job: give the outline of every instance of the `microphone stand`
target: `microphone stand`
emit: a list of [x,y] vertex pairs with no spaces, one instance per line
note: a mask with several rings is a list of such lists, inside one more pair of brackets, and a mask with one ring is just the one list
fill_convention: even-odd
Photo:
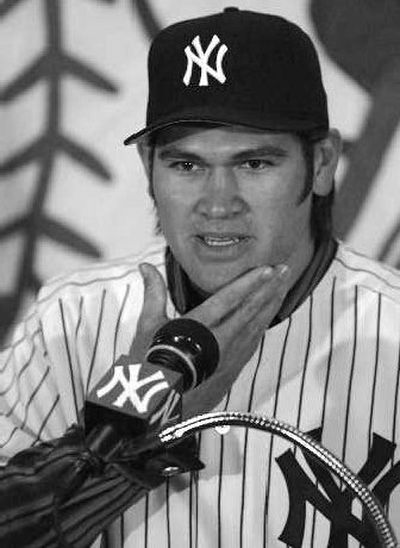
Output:
[[355,474],[341,461],[319,443],[293,426],[273,418],[263,417],[247,413],[233,412],[214,412],[200,415],[163,429],[158,435],[161,443],[167,446],[195,433],[201,430],[220,427],[233,426],[249,427],[276,435],[295,443],[312,456],[327,469],[335,474],[358,498],[362,503],[376,531],[380,544],[384,548],[400,548],[396,537],[379,501],[361,479]]

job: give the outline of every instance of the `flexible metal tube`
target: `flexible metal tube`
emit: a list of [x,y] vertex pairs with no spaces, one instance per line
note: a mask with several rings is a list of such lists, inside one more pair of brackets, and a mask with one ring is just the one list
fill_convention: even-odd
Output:
[[273,418],[269,418],[247,413],[233,412],[217,412],[200,415],[164,429],[160,432],[159,437],[162,443],[166,445],[202,430],[214,427],[230,426],[249,427],[274,434],[293,442],[318,460],[326,468],[331,471],[348,486],[363,504],[375,528],[382,547],[387,548],[400,548],[390,524],[379,502],[375,496],[359,477],[355,474],[341,461],[319,443],[293,426]]

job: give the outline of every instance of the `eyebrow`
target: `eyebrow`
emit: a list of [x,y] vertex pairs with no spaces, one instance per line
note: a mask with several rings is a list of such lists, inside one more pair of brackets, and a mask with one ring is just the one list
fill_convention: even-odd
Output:
[[[237,161],[245,160],[245,159],[263,156],[287,157],[289,153],[287,149],[280,146],[272,145],[260,145],[262,146],[250,147],[237,152],[232,155],[232,160]],[[196,162],[201,162],[205,160],[199,155],[186,149],[173,146],[167,146],[159,152],[159,158],[162,160],[173,158],[184,158]]]
[[250,147],[241,151],[240,151],[232,156],[237,160],[242,160],[246,159],[250,157],[270,156],[281,157],[287,157],[289,153],[287,149],[279,146],[273,145],[264,145],[256,147]]
[[172,146],[168,146],[164,148],[159,152],[159,158],[162,160],[173,158],[183,158],[198,162],[202,161],[202,157],[197,154],[184,149]]

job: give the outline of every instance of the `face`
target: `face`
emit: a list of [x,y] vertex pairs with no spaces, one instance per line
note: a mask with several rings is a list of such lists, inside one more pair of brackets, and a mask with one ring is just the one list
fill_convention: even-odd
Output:
[[155,146],[151,174],[155,201],[162,231],[176,258],[196,286],[207,293],[213,293],[249,269],[263,265],[289,264],[294,278],[299,275],[312,256],[313,246],[310,230],[311,194],[302,200],[306,176],[306,166],[300,142],[294,135],[256,131],[230,127],[196,127],[181,124],[162,131]]

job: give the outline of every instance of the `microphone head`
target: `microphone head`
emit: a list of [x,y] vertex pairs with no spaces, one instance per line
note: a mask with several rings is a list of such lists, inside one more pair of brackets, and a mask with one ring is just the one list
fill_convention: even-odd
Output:
[[182,374],[176,370],[164,367],[159,363],[133,363],[131,357],[123,354],[95,385],[86,397],[85,408],[85,427],[88,432],[98,424],[112,424],[119,433],[126,435],[144,433],[150,425],[165,422],[174,418],[179,418],[181,410],[181,394],[183,390]]
[[122,355],[93,388],[86,397],[85,414],[86,431],[90,432],[97,424],[111,424],[117,432],[124,435],[144,433],[150,427],[160,426],[180,416],[181,408],[181,393],[195,387],[213,373],[217,367],[219,356],[218,344],[212,332],[202,324],[194,320],[181,318],[169,321],[157,331],[144,363],[133,363],[130,356]]
[[167,366],[179,371],[183,376],[184,390],[193,388],[209,377],[216,369],[219,359],[219,345],[212,332],[203,324],[195,320],[187,318],[178,318],[167,322],[156,332],[146,357],[148,361],[155,363],[163,362]]

